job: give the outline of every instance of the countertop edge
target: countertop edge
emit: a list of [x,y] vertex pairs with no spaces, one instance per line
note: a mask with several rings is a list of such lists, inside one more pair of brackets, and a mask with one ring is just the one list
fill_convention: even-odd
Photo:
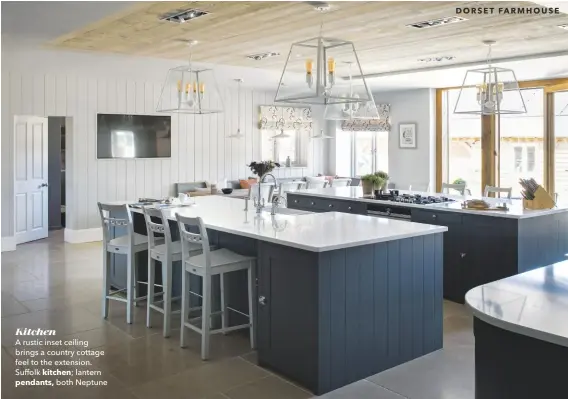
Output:
[[[350,242],[343,244],[332,245],[328,246],[316,247],[294,243],[292,243],[273,237],[259,236],[253,233],[231,230],[233,229],[210,225],[204,220],[205,227],[226,233],[255,239],[302,250],[318,253],[350,248],[360,246],[370,245],[379,243],[399,240],[427,235],[443,233],[448,231],[448,227],[431,225],[432,229],[409,233],[404,233],[382,238],[376,238],[355,242]],[[141,208],[129,208],[134,212],[141,214],[144,214]],[[170,218],[169,220],[175,221],[175,219]]]
[[299,191],[297,191],[290,194],[339,200],[360,202],[364,203],[400,206],[425,210],[471,214],[490,217],[499,217],[513,219],[524,219],[547,215],[564,212],[568,212],[568,209],[552,208],[553,209],[536,210],[532,213],[523,215],[519,215],[503,213],[498,213],[483,211],[464,209],[450,209],[441,207],[437,204],[418,205],[410,203],[400,203],[389,201],[378,200],[363,198],[344,197],[342,196],[319,193],[314,193]]
[[520,325],[504,320],[496,318],[479,310],[471,305],[470,304],[468,298],[469,294],[482,286],[471,289],[467,292],[465,298],[465,302],[467,306],[471,311],[473,315],[482,321],[487,323],[495,327],[514,333],[520,334],[532,338],[558,345],[568,347],[568,337],[564,337]]

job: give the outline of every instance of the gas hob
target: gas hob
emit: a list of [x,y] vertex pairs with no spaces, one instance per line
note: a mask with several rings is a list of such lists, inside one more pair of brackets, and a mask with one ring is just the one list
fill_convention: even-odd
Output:
[[385,201],[390,201],[403,204],[410,204],[425,205],[439,203],[454,202],[455,200],[442,196],[423,196],[419,194],[404,194],[400,195],[386,194],[381,194],[375,196],[369,199]]

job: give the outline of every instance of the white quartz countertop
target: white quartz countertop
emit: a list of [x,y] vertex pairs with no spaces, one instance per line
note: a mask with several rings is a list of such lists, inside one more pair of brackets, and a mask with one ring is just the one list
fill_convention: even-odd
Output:
[[[564,212],[568,212],[568,207],[561,205],[552,209],[538,210],[531,210],[523,209],[522,200],[514,200],[500,199],[501,202],[505,201],[509,210],[505,211],[497,210],[477,210],[461,209],[461,203],[467,199],[472,199],[476,197],[434,193],[414,192],[399,190],[399,194],[419,194],[425,196],[431,195],[448,197],[454,199],[455,202],[424,205],[401,203],[363,198],[362,187],[340,187],[332,188],[309,189],[300,191],[293,194],[307,195],[317,197],[341,199],[349,200],[368,203],[380,204],[397,205],[409,208],[416,208],[428,210],[437,210],[498,217],[515,218],[519,219],[545,215]],[[490,203],[497,203],[495,198],[482,198]]]
[[494,326],[516,333],[563,346],[568,346],[568,260],[559,263],[486,284],[470,290],[466,295],[466,304],[472,309],[474,316]]
[[[443,226],[437,226],[337,212],[293,214],[279,214],[272,216],[266,210],[258,216],[250,200],[248,211],[244,211],[245,201],[214,195],[215,196],[194,197],[195,205],[190,206],[165,208],[164,213],[168,219],[175,220],[175,214],[192,217],[201,217],[206,227],[216,230],[310,251],[321,252],[401,239],[444,232],[448,229]],[[135,203],[136,201],[117,201],[113,203]],[[136,212],[142,213],[141,209],[131,208]]]

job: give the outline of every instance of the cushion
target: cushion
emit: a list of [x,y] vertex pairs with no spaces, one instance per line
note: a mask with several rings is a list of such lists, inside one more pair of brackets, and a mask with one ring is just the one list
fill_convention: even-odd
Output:
[[331,182],[336,178],[338,178],[338,176],[325,176],[321,174],[318,174],[317,178],[318,177],[322,177],[329,182]]
[[204,189],[198,191],[194,191],[190,193],[191,197],[204,196],[212,195],[211,189],[202,190]]
[[181,193],[194,192],[196,187],[197,188],[203,188],[207,187],[207,182],[203,181],[198,181],[200,182],[177,183],[175,187],[175,193]]
[[250,189],[252,185],[257,183],[257,180],[255,179],[250,178],[247,180],[239,180],[241,189]]

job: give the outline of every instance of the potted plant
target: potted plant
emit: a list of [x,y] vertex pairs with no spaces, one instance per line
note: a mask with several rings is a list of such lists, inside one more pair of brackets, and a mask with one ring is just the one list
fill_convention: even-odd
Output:
[[373,190],[381,184],[382,184],[382,180],[379,176],[374,173],[370,174],[368,174],[361,177],[363,192],[364,195],[369,195],[373,193]]
[[452,184],[462,184],[466,185],[466,181],[465,180],[461,178],[458,178],[454,180]]
[[382,183],[380,184],[376,184],[378,185],[377,189],[383,191],[384,191],[388,188],[387,187],[389,176],[386,172],[382,171],[378,171],[374,173],[377,176],[382,180]]
[[261,161],[259,162],[253,161],[248,165],[246,166],[249,166],[251,171],[259,177],[259,181],[261,181],[264,175],[271,172],[273,170],[277,167],[280,167],[280,164],[276,162],[270,160],[268,161]]

